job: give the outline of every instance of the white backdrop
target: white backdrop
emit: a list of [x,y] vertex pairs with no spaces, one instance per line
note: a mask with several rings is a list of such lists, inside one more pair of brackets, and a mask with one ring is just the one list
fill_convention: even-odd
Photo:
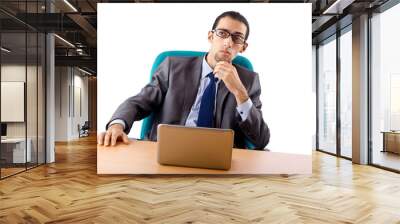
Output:
[[[261,99],[263,103],[262,111],[265,122],[270,126],[271,138],[267,148],[272,151],[305,154],[311,154],[312,144],[312,136],[315,126],[313,107],[311,57],[311,4],[277,4],[259,3],[183,4],[160,4],[154,3],[132,4],[125,4],[99,3],[98,9],[98,130],[104,131],[105,125],[120,103],[130,96],[137,94],[145,84],[149,82],[149,75],[153,61],[159,53],[168,50],[185,50],[208,51],[207,33],[211,28],[216,17],[223,12],[231,10],[238,11],[246,17],[250,25],[249,48],[242,54],[252,61],[255,71],[259,73],[262,88]],[[140,133],[141,122],[135,122],[129,137],[139,137]]]

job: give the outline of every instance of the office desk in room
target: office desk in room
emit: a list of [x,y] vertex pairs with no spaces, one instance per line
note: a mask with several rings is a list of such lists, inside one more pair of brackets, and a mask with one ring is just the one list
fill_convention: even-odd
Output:
[[390,152],[398,154],[400,154],[400,131],[384,131],[380,133],[384,134],[383,135],[383,148],[382,152]]
[[[1,144],[5,146],[2,150],[2,158],[0,159],[4,159],[7,163],[20,163],[31,162],[31,157],[32,139],[30,138],[24,139],[26,138],[21,138],[7,137],[9,138],[1,139]],[[27,141],[27,147],[25,152],[25,145]],[[13,147],[9,148],[6,146],[11,146]]]
[[253,150],[233,149],[232,156],[232,164],[230,170],[219,170],[195,168],[161,165],[157,163],[157,142],[141,141],[134,140],[127,144],[120,143],[113,147],[97,146],[97,173],[100,174],[311,174],[312,170],[312,159],[311,155],[307,155],[283,153]]

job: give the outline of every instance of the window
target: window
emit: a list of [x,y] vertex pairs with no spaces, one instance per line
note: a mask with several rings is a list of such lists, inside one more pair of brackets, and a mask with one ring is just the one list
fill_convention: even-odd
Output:
[[336,39],[335,41],[336,35],[331,38],[325,43],[319,45],[318,52],[318,149],[332,153],[336,153]]
[[340,39],[340,123],[340,148],[341,156],[352,158],[352,38],[351,25],[342,32]]
[[374,14],[371,20],[371,53],[372,64],[371,79],[371,121],[372,153],[371,155],[373,164],[397,170],[400,170],[400,76],[400,65],[399,61],[400,55],[400,34],[398,31],[398,26],[400,19],[400,6],[399,4],[379,14]]

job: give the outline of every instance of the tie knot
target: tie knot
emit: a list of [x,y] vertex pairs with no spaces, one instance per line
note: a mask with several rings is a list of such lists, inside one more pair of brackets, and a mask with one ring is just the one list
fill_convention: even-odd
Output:
[[216,76],[212,73],[214,72],[210,72],[207,76],[209,79],[210,77],[210,81],[214,80],[214,82],[217,82],[218,80],[219,79],[214,77]]

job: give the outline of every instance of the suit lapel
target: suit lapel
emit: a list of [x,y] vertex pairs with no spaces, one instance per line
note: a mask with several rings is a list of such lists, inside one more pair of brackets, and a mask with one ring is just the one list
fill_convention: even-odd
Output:
[[189,63],[185,69],[185,81],[184,85],[185,85],[184,95],[183,114],[183,118],[181,121],[181,125],[184,125],[187,118],[190,112],[192,106],[196,98],[199,86],[201,75],[202,65],[202,61],[204,56],[199,56],[201,57],[197,57],[190,63]]
[[220,128],[221,126],[223,109],[223,105],[224,101],[227,96],[229,92],[229,91],[226,87],[222,79],[218,85],[218,88],[216,104],[215,124],[216,126],[214,127]]

